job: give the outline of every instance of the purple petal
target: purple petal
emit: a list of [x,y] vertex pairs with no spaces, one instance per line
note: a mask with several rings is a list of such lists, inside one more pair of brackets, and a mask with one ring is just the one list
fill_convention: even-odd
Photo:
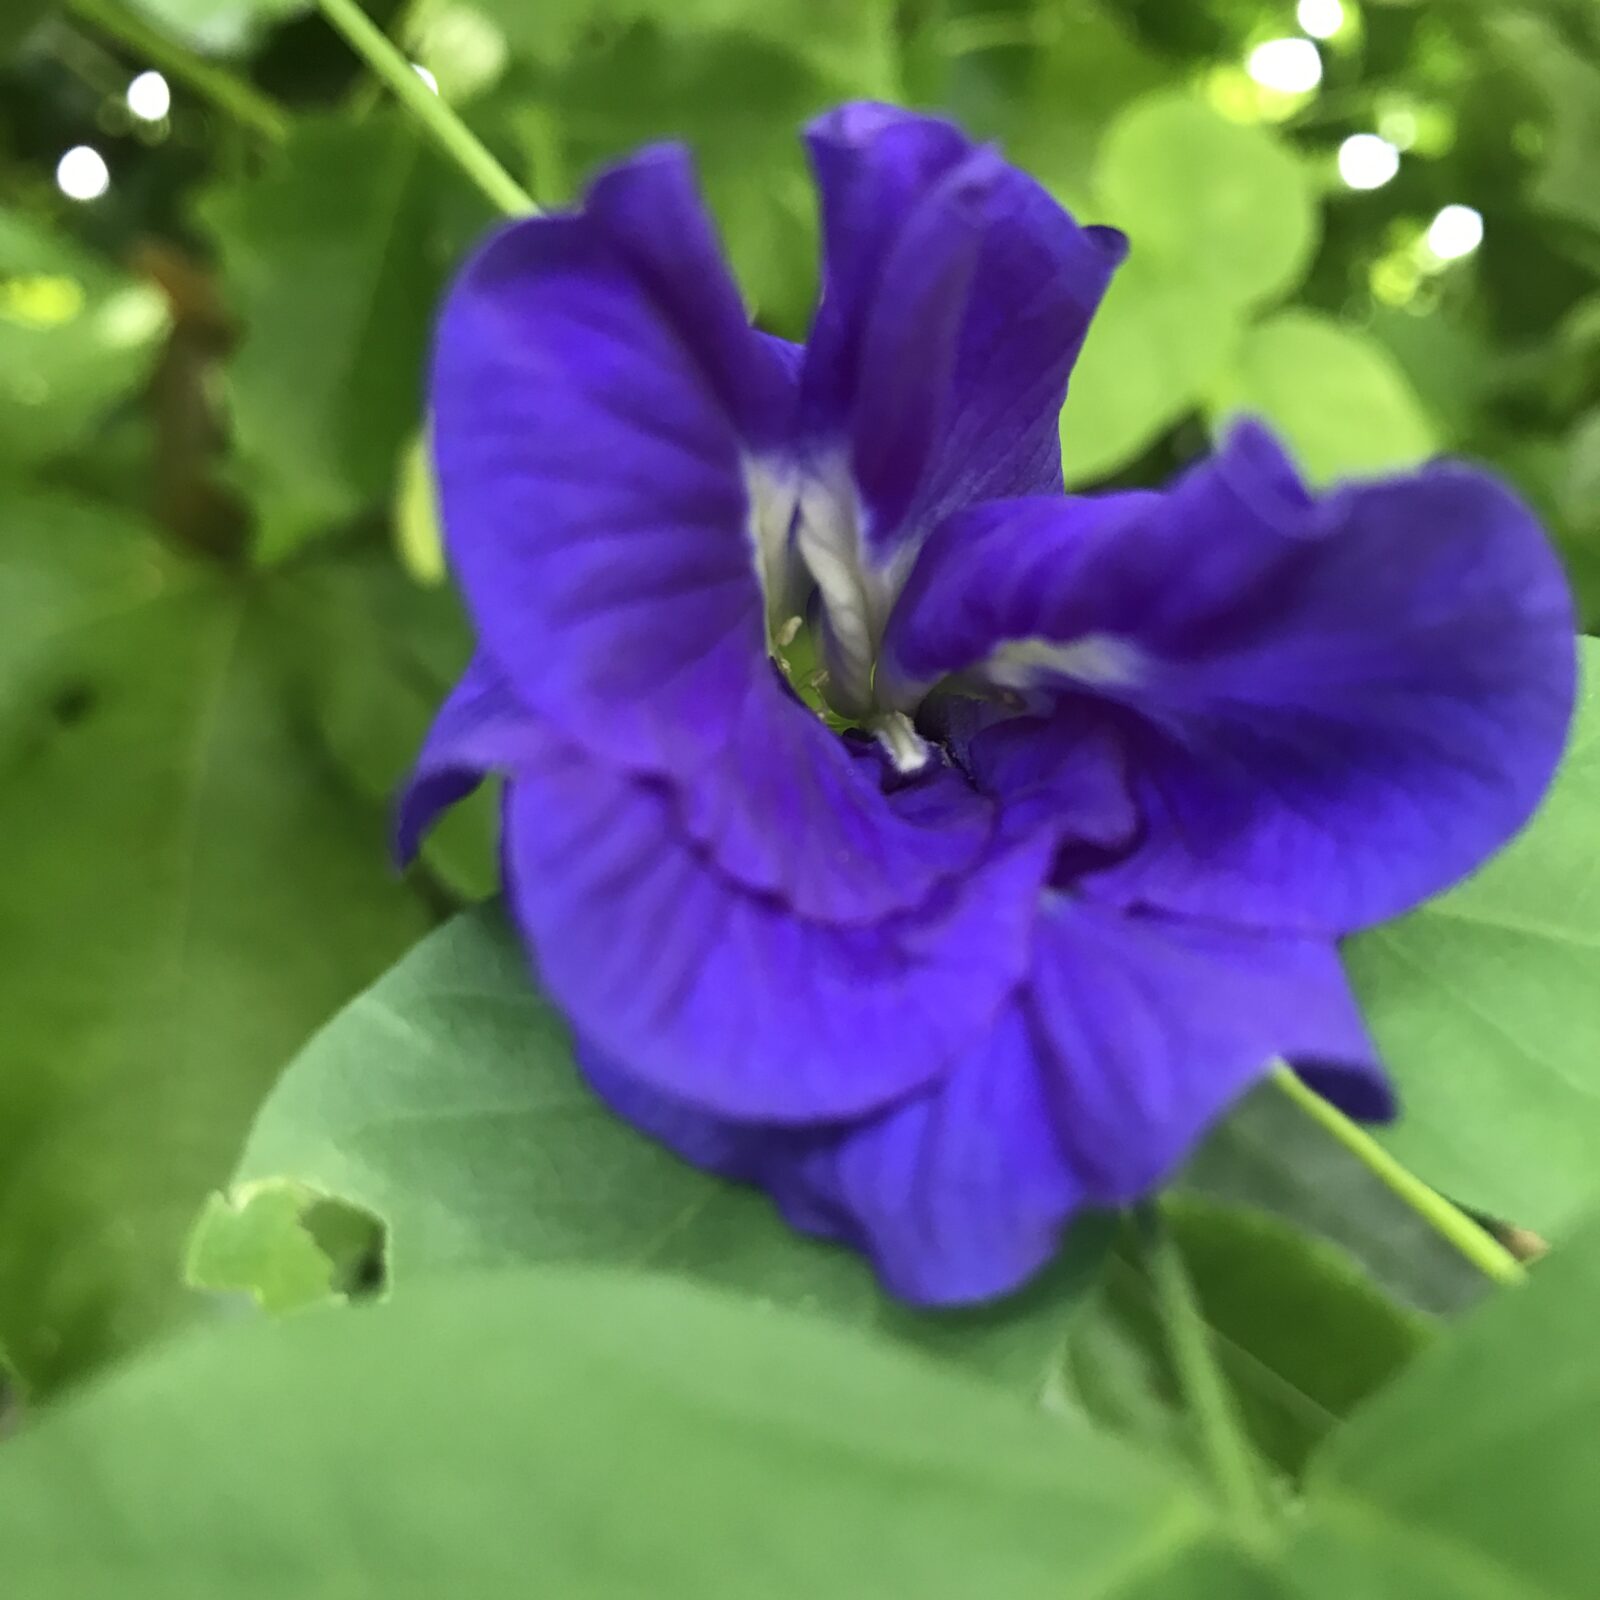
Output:
[[575,1050],[577,1062],[588,1084],[613,1112],[690,1164],[734,1181],[756,1184],[763,1180],[775,1153],[786,1149],[806,1136],[794,1130],[716,1117],[641,1084],[616,1062],[587,1040],[578,1040]]
[[869,1255],[889,1290],[916,1303],[957,1304],[992,1298],[1018,1288],[1053,1256],[1067,1225],[1082,1208],[1126,1205],[1148,1193],[1176,1169],[1212,1124],[1283,1055],[1294,1058],[1321,1091],[1365,1115],[1391,1111],[1389,1090],[1330,945],[1159,922],[1052,897],[1026,990],[968,1056],[930,1090],[805,1147],[773,1142],[745,1145],[746,1169],[778,1193],[802,1196],[812,1218]]
[[725,874],[686,831],[669,790],[658,782],[617,772],[553,740],[536,760],[524,760],[506,787],[504,848],[511,901],[547,991],[580,1033],[643,1085],[722,1116],[788,1122],[847,1117],[883,1104],[938,1076],[988,1026],[1022,967],[1047,851],[1031,841],[997,857],[936,892],[925,907],[869,926],[839,926],[808,920],[773,895],[753,892]]
[[1051,718],[1023,717],[997,721],[975,734],[967,746],[965,766],[983,791],[1004,796],[1010,827],[1022,829],[1037,825],[1051,825],[1062,839],[1107,850],[1128,844],[1139,829],[1140,817],[1130,786],[1123,747],[1112,726],[1085,701]]
[[1214,1123],[1280,1058],[1288,1058],[1315,1087],[1355,1115],[1392,1115],[1392,1097],[1330,944],[1179,923],[1049,896],[1025,986],[948,1072],[920,1092],[843,1126],[786,1127],[713,1115],[640,1082],[620,1063],[584,1046],[581,1063],[598,1093],[622,1116],[696,1166],[767,1188],[792,1226],[842,1241],[869,1256],[888,1290],[915,1304],[961,1304],[990,1299],[1017,1289],[1050,1260],[1079,1210],[1125,1205],[1149,1193],[1176,1169]]
[[822,293],[806,349],[802,407],[810,431],[844,433],[856,402],[871,311],[884,278],[884,267],[907,220],[932,189],[975,150],[964,134],[947,122],[869,103],[854,103],[828,113],[807,129],[807,143],[819,191],[824,244]]
[[470,795],[489,772],[512,770],[524,755],[542,748],[543,740],[530,716],[513,697],[501,672],[479,653],[441,706],[395,808],[393,854],[401,867],[411,864],[424,838],[444,811]]
[[635,770],[687,771],[727,739],[753,678],[768,672],[749,477],[792,387],[783,352],[746,328],[680,153],[658,150],[600,179],[583,215],[522,221],[498,233],[465,269],[450,294],[438,336],[432,390],[433,430],[446,539],[484,647],[510,678],[520,699],[570,738]]
[[801,916],[838,923],[865,923],[922,904],[938,883],[973,865],[988,842],[993,826],[992,806],[947,770],[929,769],[922,787],[937,791],[931,815],[924,816],[916,799],[900,794],[892,803],[882,790],[887,765],[875,744],[853,750],[782,686],[775,676],[753,687],[727,746],[716,761],[676,787],[684,831],[726,874],[752,890],[777,896]]
[[1014,1289],[1050,1261],[1065,1225],[1081,1203],[1081,1191],[1065,1166],[1020,1008],[1012,1005],[943,1085],[863,1122],[839,1128],[782,1128],[715,1117],[643,1087],[616,1064],[584,1045],[578,1055],[589,1083],[612,1110],[692,1164],[730,1180],[766,1186],[791,1227],[842,1241],[870,1257],[886,1289],[913,1304],[963,1304],[989,1299]]
[[1469,873],[1526,822],[1555,769],[1570,717],[1576,676],[1571,601],[1557,560],[1529,512],[1495,480],[1464,466],[1444,465],[1311,498],[1263,429],[1242,427],[1217,459],[1185,476],[1166,494],[992,504],[949,520],[928,544],[890,623],[880,682],[902,696],[945,671],[973,668],[1013,688],[1093,694],[1124,710],[1129,771],[1146,830],[1140,849],[1083,886],[1107,899],[1254,925],[1343,933],[1397,914]]
[[940,1086],[803,1152],[767,1152],[767,1181],[806,1193],[817,1216],[832,1219],[833,1230],[870,1257],[887,1290],[917,1304],[964,1304],[990,1299],[1019,1287],[1054,1256],[1065,1224],[1083,1203],[1082,1191],[1064,1159],[1021,1009],[1013,1005]]
[[728,272],[712,223],[701,200],[689,154],[682,146],[666,145],[645,150],[598,176],[590,188],[584,212],[634,267],[644,286],[693,350],[746,445],[757,453],[789,443],[801,351],[791,344],[752,330],[737,286]]
[[[860,103],[842,108],[815,123],[807,137],[822,198],[825,251],[823,296],[809,346],[802,403],[808,434],[848,440],[868,516],[867,536],[883,550],[973,499],[1061,488],[1057,421],[1070,371],[1092,315],[1127,244],[1113,230],[1080,227],[1040,186],[938,119]],[[963,260],[975,201],[981,233],[975,263]],[[915,368],[918,378],[886,393],[883,386]],[[965,189],[965,204],[950,204],[951,182]]]
[[1391,1108],[1387,1085],[1331,942],[1162,920],[1054,895],[1039,931],[1026,1002],[1040,1067],[1068,1162],[1093,1204],[1127,1204],[1170,1175],[1207,1129],[1282,1057],[1302,1066],[1319,1089],[1353,1112],[1381,1116]]

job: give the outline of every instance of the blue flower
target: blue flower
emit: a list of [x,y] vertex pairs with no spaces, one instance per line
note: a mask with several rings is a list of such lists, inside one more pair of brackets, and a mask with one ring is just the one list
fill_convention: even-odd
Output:
[[[401,852],[487,772],[504,775],[502,852],[508,897],[545,989],[571,1020],[589,1081],[617,1111],[697,1164],[766,1187],[791,1223],[863,1250],[893,1292],[922,1303],[974,1301],[1011,1290],[1048,1260],[1077,1210],[1127,1203],[1162,1181],[1213,1121],[1280,1057],[1355,1116],[1388,1116],[1391,1094],[1340,968],[1335,941],[1457,881],[1521,827],[1549,782],[1570,716],[1575,674],[1571,605],[1556,561],[1528,512],[1490,477],[1455,464],[1311,495],[1265,430],[1249,423],[1162,493],[1064,494],[1056,420],[1090,318],[1126,246],[1117,233],[1079,226],[1028,178],[941,121],[861,104],[829,114],[809,131],[826,245],[823,296],[804,350],[751,330],[680,151],[655,148],[599,177],[578,213],[508,226],[462,272],[441,319],[431,397],[447,544],[479,634],[478,657],[439,715],[400,811]],[[779,661],[803,622],[825,662],[826,721],[788,682]]]

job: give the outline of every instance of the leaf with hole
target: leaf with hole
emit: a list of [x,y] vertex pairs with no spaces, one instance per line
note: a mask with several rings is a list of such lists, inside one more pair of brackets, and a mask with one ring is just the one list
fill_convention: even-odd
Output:
[[387,1265],[395,1287],[463,1268],[538,1262],[578,1262],[678,1274],[900,1336],[1036,1395],[1050,1387],[1071,1311],[1102,1259],[1110,1228],[1101,1218],[1084,1218],[1057,1264],[1024,1294],[990,1308],[920,1316],[883,1295],[862,1260],[838,1246],[799,1235],[782,1222],[764,1194],[693,1169],[616,1117],[589,1091],[572,1063],[565,1025],[534,990],[524,955],[499,910],[469,913],[431,937],[320,1034],[287,1072],[255,1121],[236,1182],[289,1181],[363,1208],[388,1229]]

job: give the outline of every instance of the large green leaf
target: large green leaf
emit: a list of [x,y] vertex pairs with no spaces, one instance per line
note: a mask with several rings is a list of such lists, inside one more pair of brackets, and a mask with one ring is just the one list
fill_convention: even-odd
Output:
[[1594,1359],[1594,1329],[1600,1318],[1600,1226],[1591,1220],[1537,1269],[1529,1287],[1500,1296],[1413,1366],[1326,1445],[1311,1467],[1309,1491],[1320,1524],[1303,1542],[1295,1565],[1309,1597],[1401,1595],[1429,1600],[1579,1600],[1592,1594],[1600,1560],[1600,1520],[1594,1516],[1595,1442],[1600,1432],[1600,1370]]
[[31,1383],[45,1389],[168,1323],[182,1302],[178,1255],[195,1204],[223,1175],[260,1093],[310,1029],[427,926],[423,908],[385,869],[380,813],[338,781],[299,713],[287,595],[273,585],[244,586],[167,558],[139,524],[68,500],[12,495],[0,513],[0,767],[0,830],[13,842],[0,909],[0,1008],[6,1027],[5,1071],[0,1074],[0,1336]]
[[[1306,266],[1318,232],[1308,183],[1292,155],[1267,131],[1230,124],[1186,93],[1160,92],[1132,102],[1110,126],[1100,146],[1094,174],[1094,216],[1127,232],[1132,247],[1093,322],[1060,419],[1064,462],[1068,485],[1090,482],[1126,464],[1218,387],[1250,306],[1293,285]],[[1316,394],[1316,374],[1305,375],[1306,394]]]
[[1522,837],[1472,880],[1406,918],[1360,936],[1347,947],[1350,972],[1400,1089],[1404,1115],[1383,1136],[1386,1144],[1420,1175],[1461,1202],[1547,1233],[1559,1232],[1600,1196],[1600,983],[1600,851],[1600,645],[1584,640],[1585,684],[1571,744],[1551,796]]
[[1145,1570],[1181,1564],[1210,1528],[1210,1516],[1175,1477],[1066,1419],[1046,1417],[913,1356],[795,1316],[668,1281],[526,1268],[432,1285],[355,1314],[306,1316],[189,1336],[51,1416],[0,1451],[0,1532],[9,1586],[30,1600],[174,1600],[223,1595],[246,1600],[361,1600],[376,1594],[504,1600],[536,1593],[576,1600],[713,1600],[1003,1596],[1008,1600],[1128,1596]]
[[202,213],[221,250],[223,291],[247,332],[228,370],[228,395],[241,476],[259,516],[258,554],[269,561],[370,507],[388,504],[401,469],[402,450],[421,425],[425,347],[453,242],[434,225],[439,175],[413,127],[376,117],[368,122],[302,121],[259,178],[212,192]]
[[1591,1505],[1593,1443],[1600,1403],[1589,1332],[1600,1309],[1600,1238],[1592,1228],[1523,1292],[1506,1295],[1416,1364],[1318,1452],[1302,1509],[1247,1557],[1173,1475],[1062,1417],[1042,1417],[913,1357],[791,1315],[657,1279],[528,1268],[413,1287],[384,1307],[193,1333],[39,1421],[0,1453],[0,1524],[10,1581],[31,1600],[176,1600],[221,1593],[259,1600],[526,1595],[529,1582],[575,1600],[628,1596],[1001,1595],[1104,1600],[1332,1600],[1354,1594],[1447,1600],[1586,1600],[1600,1551]]
[[1403,373],[1379,342],[1318,313],[1291,309],[1244,330],[1230,364],[1220,375],[1210,397],[1210,409],[1219,420],[1241,412],[1256,415],[1271,423],[1296,456],[1303,471],[1316,483],[1415,465],[1434,453],[1437,446],[1434,430]]
[[[470,634],[454,593],[445,587],[422,588],[402,574],[386,551],[323,562],[293,574],[294,618],[308,689],[310,711],[324,745],[357,790],[386,814],[408,774],[438,707],[466,665],[471,647]],[[490,895],[498,884],[496,785],[492,782],[444,816],[422,848],[422,862],[454,899],[466,904]]]
[[1172,277],[1193,281],[1227,304],[1243,307],[1292,289],[1308,264],[1318,236],[1318,217],[1308,180],[1288,148],[1265,129],[1228,122],[1196,98],[1179,93],[1160,93],[1131,103],[1109,128],[1097,160],[1095,184],[1101,219],[1126,231],[1134,250]]
[[1136,253],[1120,268],[1092,324],[1080,359],[1073,372],[1060,423],[1064,475],[1069,486],[1090,482],[1134,458],[1171,425],[1194,409],[1225,363],[1238,327],[1237,310],[1199,279],[1172,272]]
[[169,321],[163,296],[153,284],[139,282],[17,211],[0,206],[0,464],[37,464],[85,442],[108,410],[136,390],[147,377]]
[[[245,1187],[284,1183],[364,1209],[387,1226],[387,1272],[399,1286],[444,1270],[532,1262],[581,1262],[676,1272],[912,1339],[1038,1395],[1051,1380],[1071,1306],[1103,1254],[1108,1228],[1097,1218],[1080,1224],[1074,1248],[1026,1294],[993,1310],[918,1317],[880,1293],[864,1263],[848,1251],[793,1233],[762,1194],[692,1169],[614,1116],[587,1090],[572,1063],[564,1025],[535,992],[520,947],[498,911],[484,909],[438,932],[323,1031],[282,1078],[251,1132],[238,1177]],[[242,1232],[250,1249],[264,1217],[246,1206],[212,1205],[201,1225],[193,1260],[198,1278],[213,1287],[239,1288],[238,1280],[205,1271],[204,1260]],[[304,1233],[292,1208],[284,1214],[283,1247],[291,1262],[304,1256]],[[265,1250],[259,1256],[273,1275],[280,1266]]]
[[[1186,1197],[1167,1201],[1163,1208],[1246,1429],[1263,1458],[1289,1477],[1297,1476],[1310,1452],[1359,1404],[1403,1367],[1430,1339],[1426,1320],[1393,1301],[1362,1274],[1347,1254],[1269,1217]],[[1091,1302],[1073,1321],[1065,1366],[1067,1391],[1100,1422],[1135,1439],[1203,1458],[1170,1357],[1157,1301],[1133,1227],[1128,1227]]]

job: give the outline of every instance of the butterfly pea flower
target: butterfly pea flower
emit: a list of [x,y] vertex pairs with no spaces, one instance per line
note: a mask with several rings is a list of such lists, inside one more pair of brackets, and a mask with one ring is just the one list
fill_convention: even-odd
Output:
[[808,130],[823,226],[822,296],[803,349],[752,328],[680,150],[655,148],[602,174],[573,213],[517,222],[492,237],[456,281],[438,327],[430,406],[446,543],[478,634],[475,660],[440,712],[399,810],[399,850],[408,857],[436,815],[491,773],[500,776],[506,897],[545,990],[571,1021],[582,1071],[610,1107],[690,1162],[766,1189],[790,1224],[859,1249],[893,1293],[922,1304],[973,1302],[1011,1291],[1047,1262],[1078,1212],[1131,1203],[1167,1178],[1207,1128],[1279,1059],[1356,1117],[1390,1116],[1392,1093],[1339,964],[1337,941],[1455,883],[1521,828],[1548,784],[1570,719],[1576,673],[1571,606],[1558,564],[1528,511],[1487,474],[1453,463],[1313,494],[1263,426],[1247,422],[1163,491],[1065,494],[1057,421],[1074,359],[1126,242],[1112,230],[1081,226],[1030,179],[941,120],[853,104]]

